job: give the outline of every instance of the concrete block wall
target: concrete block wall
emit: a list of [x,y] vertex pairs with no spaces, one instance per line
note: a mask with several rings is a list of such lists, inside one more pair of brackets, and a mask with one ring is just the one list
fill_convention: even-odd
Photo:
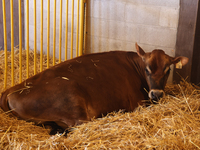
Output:
[[[135,41],[146,51],[151,51],[158,48],[165,50],[165,52],[171,56],[175,56],[175,51],[176,37],[178,24],[179,14],[180,0],[87,0],[88,4],[87,23],[87,32],[86,53],[100,52],[107,51],[115,50],[136,51],[135,46]],[[172,71],[171,73],[168,82],[172,82]]]

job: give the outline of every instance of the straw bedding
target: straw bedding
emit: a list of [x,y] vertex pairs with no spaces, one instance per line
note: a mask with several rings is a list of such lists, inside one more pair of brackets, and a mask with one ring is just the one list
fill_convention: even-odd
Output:
[[[165,90],[167,94],[157,105],[152,105],[147,108],[140,106],[133,112],[129,113],[125,113],[122,111],[111,113],[104,117],[99,119],[94,119],[90,122],[74,127],[67,137],[57,134],[53,136],[49,135],[50,130],[42,127],[36,126],[32,123],[17,119],[9,114],[4,112],[0,108],[0,149],[139,149],[182,149],[200,149],[200,115],[199,111],[200,103],[200,92],[198,87],[190,84],[183,80],[179,85],[167,85]],[[4,91],[3,90],[4,52],[0,50],[0,92]],[[16,50],[15,65],[16,72],[18,68],[18,50]],[[33,65],[33,53],[31,50],[30,55],[30,70]],[[26,77],[25,68],[23,70],[23,80]],[[10,69],[10,53],[7,54],[9,55],[8,65]],[[10,80],[10,71],[8,71],[8,80]],[[23,58],[25,58],[25,51],[23,51]],[[37,59],[39,63],[39,54],[37,54]],[[30,75],[34,74],[32,69],[30,74]],[[24,68],[25,66],[25,62],[22,63]],[[44,62],[44,68],[47,66]],[[16,74],[16,83],[18,78]],[[44,60],[45,62],[46,57],[45,55]]]

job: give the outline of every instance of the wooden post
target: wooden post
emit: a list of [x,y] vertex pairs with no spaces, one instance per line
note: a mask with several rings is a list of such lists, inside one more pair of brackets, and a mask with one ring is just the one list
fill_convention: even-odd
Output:
[[195,36],[196,23],[197,17],[198,5],[199,1],[197,0],[187,1],[189,0],[180,0],[180,11],[178,27],[177,35],[176,48],[175,56],[185,56],[189,58],[189,60],[188,64],[181,69],[174,69],[174,73],[173,77],[174,81],[178,83],[181,79],[182,76],[183,79],[187,78],[187,81],[191,81],[191,71],[192,65],[193,53]]

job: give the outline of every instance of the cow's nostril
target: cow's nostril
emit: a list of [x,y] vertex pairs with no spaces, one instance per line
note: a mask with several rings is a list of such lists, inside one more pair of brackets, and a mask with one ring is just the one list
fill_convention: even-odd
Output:
[[157,92],[156,93],[157,98],[163,97],[163,92],[159,92],[161,91]]
[[151,92],[151,98],[154,99],[156,98],[155,94],[153,93],[155,92]]

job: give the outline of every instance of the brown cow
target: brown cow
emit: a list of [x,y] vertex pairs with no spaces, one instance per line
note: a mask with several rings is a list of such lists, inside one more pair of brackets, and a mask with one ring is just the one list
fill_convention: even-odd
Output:
[[37,123],[54,122],[65,129],[75,125],[80,124],[84,121],[88,121],[94,117],[99,117],[113,111],[117,111],[123,109],[126,111],[132,111],[140,104],[142,104],[142,100],[148,99],[148,95],[152,100],[157,100],[163,96],[166,82],[170,72],[170,65],[172,64],[181,63],[183,67],[188,62],[188,58],[182,56],[174,58],[165,54],[163,50],[154,50],[150,53],[146,53],[136,44],[137,53],[133,52],[117,51],[99,53],[84,55],[64,62],[54,66],[32,77],[17,85],[10,88],[3,93],[0,101],[0,105],[3,110],[6,111],[12,110],[12,113],[17,116],[28,121],[33,121]]

